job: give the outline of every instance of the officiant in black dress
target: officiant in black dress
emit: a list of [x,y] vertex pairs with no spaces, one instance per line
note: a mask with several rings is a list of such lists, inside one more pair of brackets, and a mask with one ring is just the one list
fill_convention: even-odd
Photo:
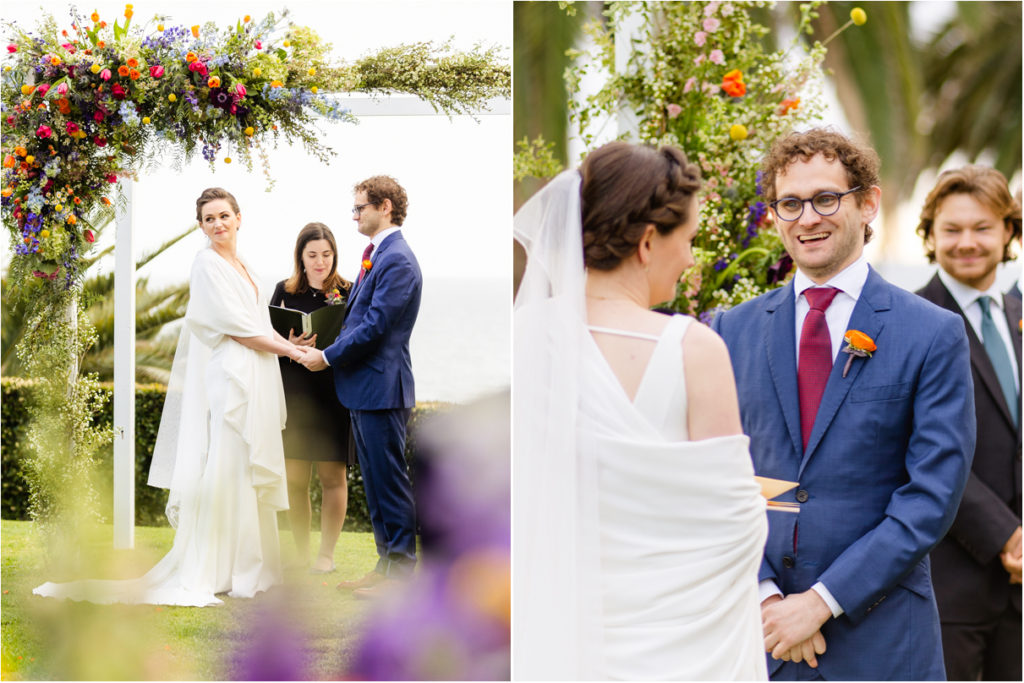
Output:
[[[351,437],[348,411],[338,403],[331,373],[313,373],[286,358],[280,364],[287,405],[287,426],[283,433],[289,501],[289,520],[300,562],[305,565],[309,562],[311,508],[309,490],[313,462],[317,462],[317,469],[322,489],[321,520],[321,540],[318,554],[310,568],[310,573],[328,573],[334,571],[333,553],[347,512],[347,467],[355,462],[354,442]],[[290,278],[278,283],[270,304],[309,313],[325,306],[345,305],[352,284],[338,275],[336,241],[329,227],[315,221],[306,225],[299,233],[294,252],[294,271]],[[288,337],[296,343],[311,346],[317,343],[315,335],[303,340],[301,330],[296,330]]]

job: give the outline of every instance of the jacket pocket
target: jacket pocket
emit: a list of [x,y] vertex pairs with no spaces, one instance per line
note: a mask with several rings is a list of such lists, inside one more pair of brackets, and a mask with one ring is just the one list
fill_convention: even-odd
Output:
[[910,395],[911,391],[911,382],[905,382],[903,383],[886,385],[862,387],[855,387],[851,390],[850,397],[850,403],[864,403],[878,401],[887,401],[904,399]]

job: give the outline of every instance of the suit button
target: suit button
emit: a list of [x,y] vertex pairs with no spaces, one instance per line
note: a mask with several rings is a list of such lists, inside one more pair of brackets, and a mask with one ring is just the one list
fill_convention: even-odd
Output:
[[795,559],[789,556],[784,556],[782,559],[783,566],[786,568],[791,569],[795,567]]
[[807,502],[809,498],[809,493],[805,490],[798,490],[795,495],[796,500],[801,503]]

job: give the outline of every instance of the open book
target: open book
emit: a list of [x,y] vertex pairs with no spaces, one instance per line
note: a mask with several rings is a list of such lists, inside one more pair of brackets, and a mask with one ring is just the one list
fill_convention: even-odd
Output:
[[774,501],[772,499],[798,486],[798,482],[794,482],[758,476],[754,476],[755,479],[761,488],[761,494],[767,501],[767,510],[772,510],[795,513],[799,512],[799,503],[793,502]]
[[321,350],[330,345],[337,337],[341,330],[346,309],[346,305],[327,305],[310,313],[306,313],[295,309],[269,305],[271,323],[276,331],[287,339],[291,329],[296,334],[301,332],[304,336],[317,335],[315,347]]

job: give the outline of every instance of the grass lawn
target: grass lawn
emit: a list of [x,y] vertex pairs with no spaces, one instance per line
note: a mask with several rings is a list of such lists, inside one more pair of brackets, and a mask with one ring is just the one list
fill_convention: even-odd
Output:
[[[374,567],[376,556],[372,533],[343,532],[335,552],[336,573],[317,577],[299,568],[286,571],[285,584],[249,600],[220,596],[225,604],[206,608],[114,605],[103,606],[41,598],[30,592],[43,581],[76,578],[125,578],[141,575],[172,547],[173,528],[137,527],[135,550],[112,551],[112,526],[98,526],[94,535],[81,542],[83,564],[100,568],[80,577],[61,576],[58,569],[46,565],[42,548],[31,522],[2,520],[2,556],[2,650],[0,672],[4,680],[160,679],[175,680],[212,680],[232,678],[232,662],[246,649],[265,658],[279,658],[285,648],[287,657],[303,669],[307,679],[338,679],[347,669],[347,664],[357,644],[359,625],[369,605],[334,587],[339,580],[359,577]],[[282,547],[291,550],[290,532],[281,530]],[[318,532],[310,538],[313,549],[319,546]]]

